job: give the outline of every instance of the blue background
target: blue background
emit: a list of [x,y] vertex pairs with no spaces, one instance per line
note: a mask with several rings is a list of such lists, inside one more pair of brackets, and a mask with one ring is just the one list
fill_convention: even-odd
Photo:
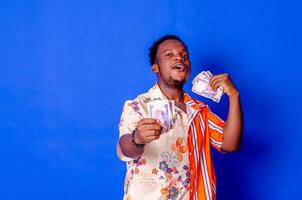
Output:
[[[126,99],[133,99],[140,93],[147,91],[156,82],[156,76],[152,74],[147,55],[149,46],[157,39],[167,33],[179,35],[187,44],[190,51],[192,66],[191,79],[185,87],[190,92],[192,78],[202,70],[211,70],[214,74],[228,72],[240,91],[245,115],[244,139],[241,151],[237,153],[222,155],[213,151],[217,178],[218,192],[217,199],[302,199],[300,186],[302,157],[300,124],[301,120],[301,34],[301,3],[292,0],[204,1],[130,1],[64,0],[66,1],[39,0],[33,1],[0,0],[0,199],[7,200],[96,199],[121,199],[123,194],[123,181],[125,173],[125,164],[116,158],[116,145],[118,137],[118,123],[122,107]],[[208,103],[215,112],[225,119],[227,114],[228,100],[226,96],[217,104],[189,92],[193,96]]]

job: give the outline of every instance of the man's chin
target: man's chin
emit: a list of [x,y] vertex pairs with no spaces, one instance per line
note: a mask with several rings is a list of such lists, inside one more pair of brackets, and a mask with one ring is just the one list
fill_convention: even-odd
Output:
[[173,80],[173,86],[179,89],[182,89],[184,85],[186,82],[186,80],[182,79],[184,80]]

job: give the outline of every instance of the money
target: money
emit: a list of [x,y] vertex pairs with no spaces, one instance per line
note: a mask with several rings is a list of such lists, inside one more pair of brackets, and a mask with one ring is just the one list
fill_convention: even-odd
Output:
[[218,103],[220,101],[221,97],[224,93],[224,91],[222,87],[218,87],[215,91],[212,90],[209,84],[210,78],[213,76],[211,72],[209,71],[203,71],[200,73],[193,79],[192,84],[193,84],[192,89],[193,92],[198,94],[204,97],[212,99],[213,101]]
[[157,119],[160,121],[160,125],[163,127],[163,131],[165,132],[170,129],[171,125],[172,125],[172,121],[174,113],[174,101],[166,100],[154,100],[156,101],[149,102],[147,103],[148,113],[148,117],[150,118]]

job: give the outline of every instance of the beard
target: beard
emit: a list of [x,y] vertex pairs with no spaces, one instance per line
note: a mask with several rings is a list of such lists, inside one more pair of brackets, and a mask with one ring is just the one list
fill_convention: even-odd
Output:
[[186,83],[187,79],[185,76],[183,79],[178,80],[171,76],[169,76],[165,78],[164,79],[163,73],[162,75],[160,68],[161,68],[159,65],[159,72],[158,76],[162,77],[161,78],[161,81],[168,87],[180,90],[182,90],[185,83]]
[[170,76],[171,77],[166,78],[166,79],[162,77],[161,80],[161,81],[166,87],[180,90],[183,90],[183,87],[186,82],[186,80],[185,79],[181,80],[177,80]]
[[181,80],[176,80],[171,77],[169,78],[170,86],[171,87],[176,88],[182,90],[184,85],[186,81],[185,79]]

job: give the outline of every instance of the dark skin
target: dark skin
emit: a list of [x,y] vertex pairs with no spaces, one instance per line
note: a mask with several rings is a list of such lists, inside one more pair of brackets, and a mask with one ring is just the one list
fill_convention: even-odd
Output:
[[[185,46],[179,40],[169,39],[160,44],[157,51],[156,62],[152,67],[152,71],[158,75],[158,84],[161,90],[166,97],[171,100],[174,100],[177,107],[186,112],[186,105],[183,100],[183,85],[188,80],[190,75],[191,65],[188,52]],[[229,109],[228,116],[224,128],[224,136],[221,149],[222,151],[229,152],[238,151],[240,146],[243,126],[242,111],[239,93],[228,74],[220,74],[212,77],[209,84],[214,91],[219,87],[222,87],[229,98]],[[137,144],[146,144],[158,139],[159,139],[161,132],[161,127],[158,120],[154,119],[146,118],[139,121],[137,127],[134,139]],[[119,143],[121,150],[126,157],[135,158],[143,154],[143,149],[136,148],[131,142],[131,134],[126,134],[120,138]]]

